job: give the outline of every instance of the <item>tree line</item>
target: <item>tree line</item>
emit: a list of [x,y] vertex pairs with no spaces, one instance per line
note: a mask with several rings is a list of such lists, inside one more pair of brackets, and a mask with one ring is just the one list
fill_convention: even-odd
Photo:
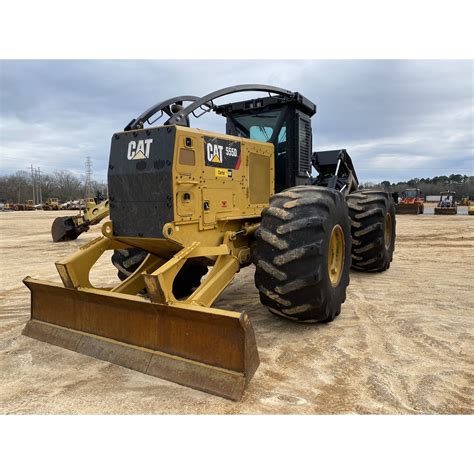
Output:
[[379,183],[373,183],[369,182],[361,184],[363,188],[382,188],[390,192],[402,192],[407,189],[414,188],[420,189],[424,196],[429,195],[439,195],[440,192],[449,191],[455,191],[458,198],[470,196],[474,198],[474,176],[470,176],[458,174],[452,174],[448,176],[436,176],[432,178],[413,178],[409,180],[397,182],[383,181]]
[[[413,178],[409,180],[396,182],[384,181],[379,183],[365,182],[361,184],[361,188],[381,188],[391,192],[401,192],[409,188],[419,188],[424,195],[436,195],[444,191],[455,191],[459,197],[469,196],[474,199],[474,176],[470,176],[458,174],[452,174],[448,176],[436,176],[432,178]],[[90,197],[94,197],[97,191],[107,196],[107,184],[103,182],[93,181],[89,184],[94,196],[86,196],[87,193],[85,179],[81,178],[66,170],[60,170],[50,174],[42,174],[41,179],[41,189],[43,202],[50,198],[57,198],[62,202]],[[25,171],[18,171],[12,174],[0,176],[0,202],[23,203],[33,197],[33,187],[31,175]]]
[[[42,199],[44,202],[49,198],[57,198],[62,202],[81,199],[88,197],[94,197],[97,191],[107,196],[107,187],[106,183],[91,180],[89,188],[93,195],[87,196],[88,192],[86,188],[85,179],[78,177],[69,171],[65,170],[60,170],[53,173],[41,175],[41,189]],[[33,199],[33,181],[30,173],[23,171],[18,171],[15,173],[0,176],[0,202],[19,203],[23,203],[29,199]]]

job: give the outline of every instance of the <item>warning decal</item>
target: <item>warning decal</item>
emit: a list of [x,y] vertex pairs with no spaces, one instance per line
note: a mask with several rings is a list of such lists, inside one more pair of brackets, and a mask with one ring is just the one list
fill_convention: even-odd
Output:
[[225,140],[213,137],[204,137],[204,153],[206,166],[221,168],[225,168],[230,170],[235,169],[239,169],[240,163],[241,145],[239,141],[233,141]]
[[215,177],[218,178],[232,178],[233,174],[232,173],[232,169],[218,168],[216,168],[215,171]]

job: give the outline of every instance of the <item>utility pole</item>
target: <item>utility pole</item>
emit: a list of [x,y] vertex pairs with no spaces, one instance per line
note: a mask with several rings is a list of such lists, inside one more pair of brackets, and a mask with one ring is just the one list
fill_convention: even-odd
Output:
[[[31,172],[32,192],[33,204],[36,205],[42,203],[42,198],[41,175],[41,171],[40,167],[36,168],[35,169],[31,163],[30,168]],[[19,200],[20,202],[20,197]]]
[[92,178],[92,162],[90,156],[86,156],[85,167],[85,198],[93,197],[93,192],[91,188],[92,182],[91,184]]
[[39,197],[38,180],[38,171],[35,167],[34,171],[35,185],[35,203],[36,205],[39,201]]
[[41,174],[41,170],[39,166],[38,168],[38,181],[39,199],[39,203],[41,203],[43,202],[42,197]]
[[32,191],[33,203],[35,206],[36,202],[35,183],[35,178],[33,166],[31,163],[31,171],[32,187]]

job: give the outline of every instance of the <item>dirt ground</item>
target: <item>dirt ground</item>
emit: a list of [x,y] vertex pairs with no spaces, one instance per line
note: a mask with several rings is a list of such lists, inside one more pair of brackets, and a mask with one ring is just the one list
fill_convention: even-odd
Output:
[[[465,215],[449,216],[397,216],[397,241],[395,257],[389,272],[373,274],[352,272],[347,300],[339,317],[330,325],[300,325],[272,316],[260,303],[253,282],[253,267],[243,269],[214,306],[239,311],[245,308],[254,325],[261,363],[241,402],[232,402],[37,341],[19,334],[29,317],[29,292],[22,282],[25,275],[59,281],[53,262],[67,255],[98,234],[100,225],[74,242],[53,244],[49,232],[52,219],[66,212],[0,212],[0,414],[232,414],[269,413],[292,414],[367,413],[474,413],[474,217]],[[115,271],[105,255],[93,271],[93,283],[106,284],[115,279]]]

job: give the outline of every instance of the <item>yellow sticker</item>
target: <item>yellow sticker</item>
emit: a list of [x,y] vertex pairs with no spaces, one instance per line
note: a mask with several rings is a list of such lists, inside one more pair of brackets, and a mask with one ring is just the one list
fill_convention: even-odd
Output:
[[215,177],[222,178],[232,177],[231,176],[231,172],[229,176],[229,170],[221,168],[215,168]]

